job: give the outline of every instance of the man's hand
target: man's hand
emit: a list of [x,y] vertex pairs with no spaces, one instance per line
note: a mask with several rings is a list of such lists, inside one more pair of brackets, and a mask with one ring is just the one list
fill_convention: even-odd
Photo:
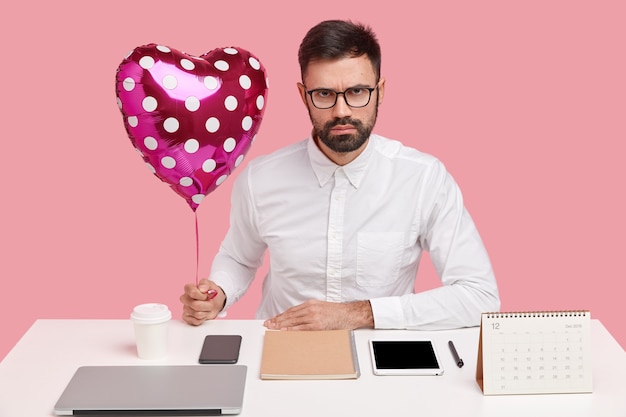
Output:
[[226,297],[222,289],[213,282],[206,279],[202,279],[197,286],[194,284],[187,284],[184,288],[184,293],[179,297],[183,305],[183,313],[182,317],[185,322],[192,325],[198,325],[207,320],[215,319],[224,306],[226,301]]
[[268,329],[285,330],[321,330],[354,329],[364,327],[374,327],[372,310],[369,301],[360,301],[345,303],[337,303],[315,300],[309,300],[302,304],[295,306],[276,316],[264,322],[264,324]]

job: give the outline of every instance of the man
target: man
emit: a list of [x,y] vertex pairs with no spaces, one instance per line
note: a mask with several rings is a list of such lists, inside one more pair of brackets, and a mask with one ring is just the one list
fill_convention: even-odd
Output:
[[[301,42],[299,53],[302,82],[297,84],[300,96],[309,113],[313,128],[311,138],[252,161],[237,179],[232,192],[231,225],[211,268],[210,280],[202,280],[199,285],[188,284],[182,297],[184,321],[194,325],[215,317],[243,295],[253,280],[267,249],[270,254],[270,269],[263,283],[263,295],[257,314],[269,329],[303,330],[371,327],[390,328],[441,329],[479,325],[481,312],[497,311],[501,303],[489,258],[472,220],[464,206],[460,190],[441,162],[431,156],[371,133],[384,96],[385,80],[380,77],[381,57],[379,44],[370,28],[347,21],[325,21],[312,28]],[[442,287],[413,294],[418,266],[423,250],[428,250],[442,282]]]

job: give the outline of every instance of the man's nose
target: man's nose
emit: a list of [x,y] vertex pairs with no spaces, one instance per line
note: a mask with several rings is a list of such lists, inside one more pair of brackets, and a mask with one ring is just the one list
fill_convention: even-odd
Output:
[[351,115],[352,108],[346,102],[344,94],[338,94],[336,103],[333,109],[333,115],[337,118],[342,118]]

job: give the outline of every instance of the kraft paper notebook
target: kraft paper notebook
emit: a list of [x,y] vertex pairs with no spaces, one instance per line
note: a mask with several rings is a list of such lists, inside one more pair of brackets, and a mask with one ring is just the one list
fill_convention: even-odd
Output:
[[353,331],[349,330],[305,331],[277,331],[267,330],[264,337],[261,367],[261,379],[355,379],[360,376],[360,372],[355,348]]
[[486,313],[482,314],[477,361],[476,380],[485,395],[524,394],[592,393],[591,341],[590,336],[590,311],[576,310],[574,311],[545,311]]

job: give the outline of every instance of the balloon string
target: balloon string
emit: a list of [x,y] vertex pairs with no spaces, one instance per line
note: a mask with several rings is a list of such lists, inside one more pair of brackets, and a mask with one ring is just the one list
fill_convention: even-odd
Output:
[[199,235],[198,218],[197,211],[194,210],[195,218],[196,243],[196,286],[200,285],[199,284],[199,268],[200,261],[199,240]]

